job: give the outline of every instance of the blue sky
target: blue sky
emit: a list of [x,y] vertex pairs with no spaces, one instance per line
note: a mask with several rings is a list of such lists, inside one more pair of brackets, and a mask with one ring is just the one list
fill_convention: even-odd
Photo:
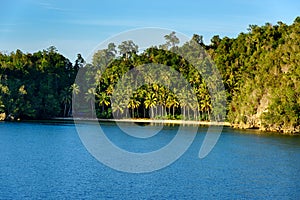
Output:
[[109,0],[111,1],[91,0],[80,1],[56,0],[0,0],[0,52],[10,52],[20,48],[24,52],[33,52],[47,48],[52,45],[56,46],[59,51],[73,62],[76,58],[77,53],[87,56],[100,42],[111,36],[130,29],[145,27],[158,27],[171,29],[190,36],[194,33],[204,36],[204,41],[208,44],[212,35],[235,37],[241,32],[247,32],[247,28],[251,24],[263,25],[266,21],[274,24],[279,21],[289,24],[291,24],[297,16],[300,16],[300,0],[294,0],[279,1],[275,0],[229,0],[218,1],[208,0],[204,1],[200,0],[188,1],[152,0],[145,1],[139,0],[123,1]]

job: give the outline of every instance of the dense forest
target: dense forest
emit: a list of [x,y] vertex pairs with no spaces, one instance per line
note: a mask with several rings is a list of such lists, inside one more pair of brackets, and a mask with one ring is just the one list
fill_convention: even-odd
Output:
[[7,120],[32,119],[44,119],[56,116],[66,116],[71,114],[71,109],[70,105],[71,101],[71,86],[74,82],[78,70],[83,61],[79,54],[74,65],[66,58],[57,52],[56,48],[52,46],[45,50],[30,54],[24,54],[19,50],[8,55],[4,54],[0,54],[0,112],[6,114],[1,116]]
[[[275,25],[268,23],[262,26],[250,25],[247,33],[241,33],[235,38],[214,36],[208,45],[204,44],[202,36],[195,34],[190,41],[180,46],[175,31],[165,36],[166,43],[148,48],[142,52],[138,52],[138,46],[131,40],[118,44],[110,43],[106,49],[101,49],[94,54],[92,63],[86,63],[79,53],[74,65],[53,47],[32,54],[28,53],[23,53],[19,50],[9,54],[0,54],[0,111],[2,118],[8,120],[31,119],[47,119],[55,117],[71,117],[73,111],[81,107],[79,116],[92,118],[96,117],[101,118],[147,118],[221,121],[225,119],[237,127],[244,128],[256,128],[287,133],[294,133],[299,132],[300,126],[300,17],[297,17],[293,24],[289,25],[279,22]],[[134,89],[124,86],[138,84],[131,81],[133,77],[129,77],[125,85],[116,89],[117,84],[127,72],[145,64],[159,64],[169,66],[184,77],[189,84],[183,85],[176,83],[176,73],[162,74],[154,67],[144,74],[158,74],[166,79],[156,81],[154,77],[149,76],[148,84],[140,85]],[[207,68],[213,61],[220,72],[225,91],[219,90],[220,94],[212,94],[210,82],[218,87],[217,78]],[[84,87],[74,82],[78,71],[84,71]],[[72,102],[72,98],[84,99],[80,106]],[[198,58],[198,69],[189,57]],[[174,84],[180,89],[175,91],[166,86]],[[189,89],[193,90],[194,96],[187,95]],[[199,49],[203,49],[200,54],[194,55]],[[217,96],[225,96],[226,102],[221,99]],[[182,52],[189,56],[182,56]],[[221,113],[227,113],[226,117]]]
[[249,33],[242,33],[236,38],[232,39],[226,38],[220,39],[217,37],[212,38],[212,43],[208,49],[215,62],[222,74],[225,86],[229,95],[228,102],[228,120],[232,123],[239,127],[250,128],[259,128],[263,130],[278,131],[286,133],[296,132],[300,132],[300,17],[297,17],[292,25],[287,25],[281,22],[275,25],[268,23],[261,27],[254,25],[249,26]]

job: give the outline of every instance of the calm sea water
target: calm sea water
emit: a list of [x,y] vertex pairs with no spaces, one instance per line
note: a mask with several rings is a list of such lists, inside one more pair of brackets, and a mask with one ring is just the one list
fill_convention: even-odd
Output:
[[[198,159],[198,153],[205,134],[206,128],[199,128],[196,138],[185,154],[173,164],[161,170],[144,174],[131,174],[116,171],[102,164],[89,154],[81,142],[73,124],[17,123],[0,123],[0,199],[198,199],[202,198],[209,199],[300,199],[300,137],[291,137],[274,135],[270,136],[253,134],[225,128],[217,144],[211,153],[203,159]],[[170,141],[176,133],[178,126],[165,127],[161,133],[150,139],[134,139],[123,133],[112,123],[102,124],[103,129],[109,133],[109,137],[114,143],[122,148],[132,151],[145,151],[159,149]],[[94,126],[90,124],[81,124],[81,126]]]

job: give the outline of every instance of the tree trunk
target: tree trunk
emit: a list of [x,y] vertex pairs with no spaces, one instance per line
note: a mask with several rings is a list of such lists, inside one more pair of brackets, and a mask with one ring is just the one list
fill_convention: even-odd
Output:
[[64,111],[63,116],[66,117],[66,111],[67,107],[65,103],[64,106]]
[[153,118],[154,116],[154,110],[153,109],[155,108],[151,107],[151,117],[149,118]]
[[69,108],[68,115],[69,116],[71,116],[72,110],[72,103]]
[[207,112],[208,112],[208,120],[210,120],[210,113],[209,108]]
[[173,106],[173,119],[175,116],[175,106]]

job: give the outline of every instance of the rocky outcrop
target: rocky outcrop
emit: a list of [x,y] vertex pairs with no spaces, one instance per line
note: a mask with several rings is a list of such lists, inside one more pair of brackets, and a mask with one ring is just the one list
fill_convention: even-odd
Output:
[[270,103],[270,102],[269,98],[272,96],[269,94],[263,94],[260,100],[257,108],[255,114],[245,116],[245,121],[243,122],[235,123],[230,125],[234,128],[243,129],[258,129],[262,131],[274,132],[278,132],[283,134],[292,135],[300,134],[300,126],[295,127],[291,126],[277,125],[268,124],[264,123],[262,115],[265,113],[269,112],[268,107]]

